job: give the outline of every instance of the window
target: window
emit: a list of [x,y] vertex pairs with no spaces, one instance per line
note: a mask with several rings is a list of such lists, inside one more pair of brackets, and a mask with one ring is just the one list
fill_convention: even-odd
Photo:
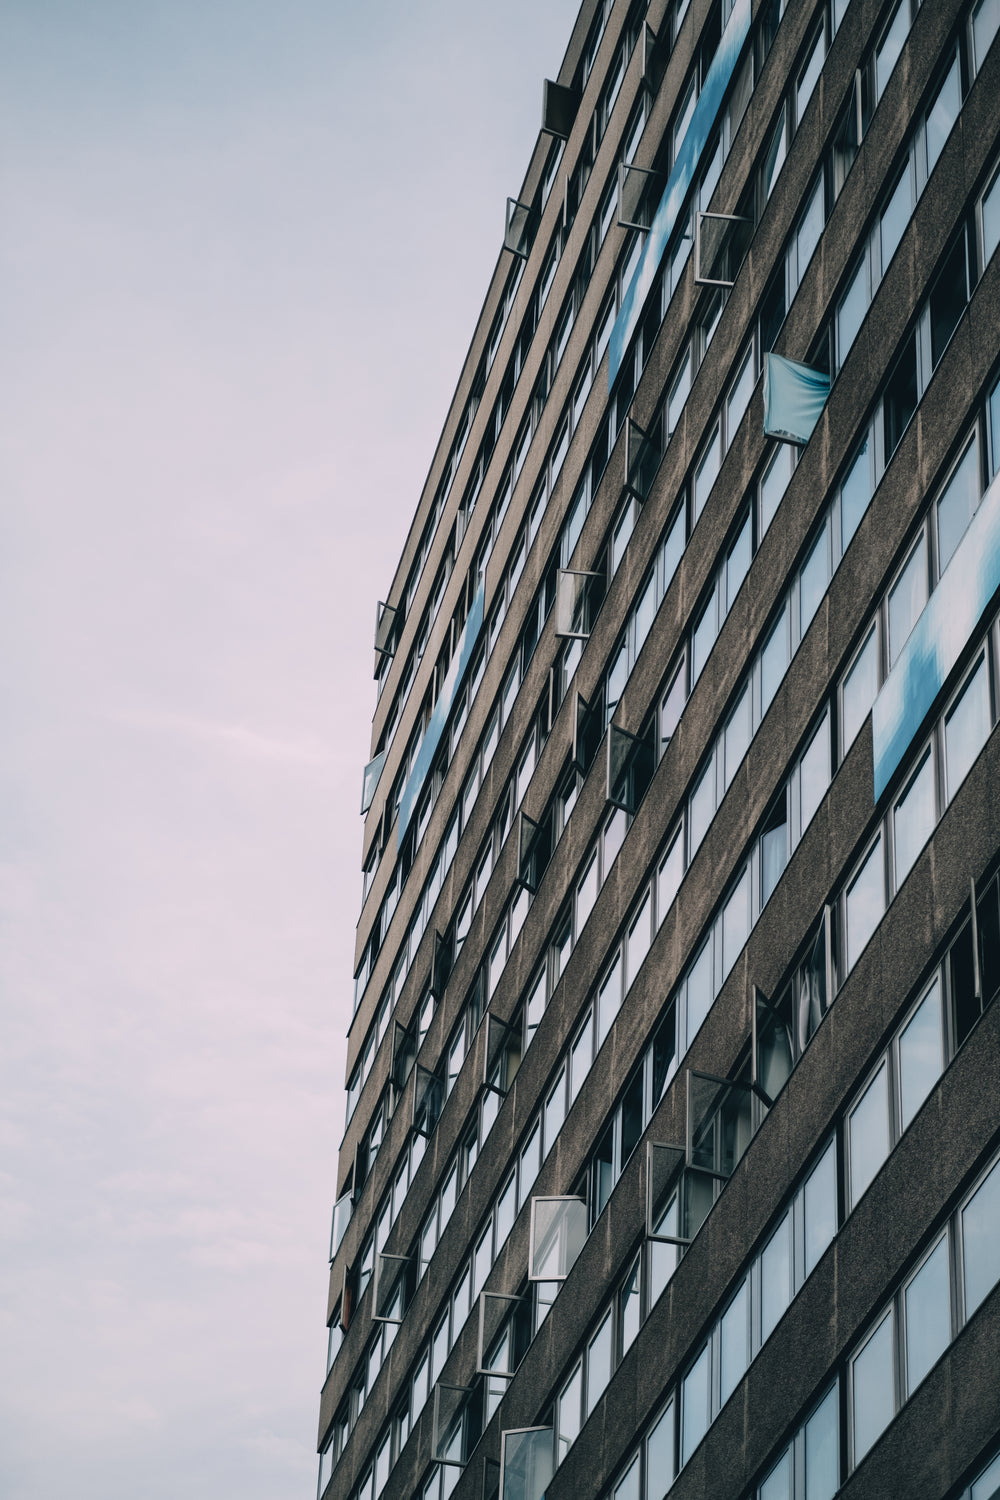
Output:
[[997,0],[978,0],[972,15],[973,46],[975,67],[977,71],[981,68],[987,52],[1000,26],[1000,5]]
[[796,89],[796,121],[801,121],[822,69],[825,53],[825,38],[822,23],[809,46],[808,57],[799,77]]
[[947,796],[950,801],[971,768],[990,732],[990,715],[989,692],[985,655],[981,655],[957,699],[945,718],[945,751]]
[[900,0],[892,17],[875,52],[875,72],[876,100],[880,99],[905,43],[910,24],[909,0]]
[[857,1465],[894,1415],[894,1390],[893,1349],[894,1337],[893,1314],[891,1309],[853,1360],[851,1368],[853,1460]]
[[961,1218],[966,1317],[970,1317],[1000,1277],[1000,1164],[996,1164],[991,1170],[961,1212]]
[[874,932],[885,910],[885,884],[881,833],[879,833],[864,863],[845,894],[846,966],[849,972]]
[[933,760],[930,747],[927,748],[917,770],[900,798],[896,801],[893,812],[894,854],[894,886],[898,889],[933,830],[937,816]]
[[958,117],[962,103],[961,80],[958,55],[956,55],[926,115],[926,151],[928,176],[932,170]]
[[888,1156],[890,1131],[889,1118],[888,1063],[883,1061],[861,1098],[848,1115],[849,1186],[849,1206],[853,1209]]
[[988,263],[1000,242],[1000,171],[998,171],[987,188],[981,201],[981,210],[984,265]]

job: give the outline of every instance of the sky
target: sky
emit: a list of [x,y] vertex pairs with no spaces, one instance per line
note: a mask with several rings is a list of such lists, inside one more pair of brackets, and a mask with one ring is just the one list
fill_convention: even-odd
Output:
[[340,1136],[355,924],[360,906],[361,770],[369,755],[375,601],[388,590],[501,245],[505,197],[519,190],[539,129],[542,77],[557,74],[577,8],[566,0],[431,0],[373,5],[293,0],[0,0],[0,1291],[0,1493],[8,1500],[45,1500],[68,1487],[81,1500],[313,1497],[319,1392],[324,1371],[329,1225]]

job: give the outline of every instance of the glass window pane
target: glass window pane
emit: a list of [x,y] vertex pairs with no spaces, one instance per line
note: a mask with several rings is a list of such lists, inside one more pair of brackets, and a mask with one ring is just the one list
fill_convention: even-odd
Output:
[[973,13],[973,33],[976,70],[981,68],[987,52],[1000,26],[1000,0],[980,0]]
[[804,113],[822,68],[824,59],[824,35],[822,27],[814,43],[812,52],[800,77],[797,87],[796,105],[797,109],[797,121],[801,122]]
[[871,494],[871,481],[867,437],[861,449],[841,485],[841,516],[842,550],[846,550],[870,502]]
[[847,893],[846,902],[846,955],[848,971],[852,968],[880,922],[885,906],[885,888],[881,838],[880,834],[866,860]]
[[724,743],[725,769],[725,783],[728,787],[745,755],[752,737],[751,695],[750,684],[747,683],[726,725]]
[[740,532],[727,557],[725,609],[731,608],[751,563],[752,547],[751,516],[748,511]]
[[842,717],[843,751],[845,755],[869,713],[878,690],[878,659],[876,626],[873,624],[865,641],[844,681],[842,697]]
[[565,1104],[566,1092],[565,1069],[561,1069],[555,1084],[546,1103],[544,1115],[544,1150],[546,1154],[551,1150],[565,1117]]
[[893,1366],[893,1317],[890,1311],[852,1363],[854,1464],[858,1463],[879,1436],[895,1413]]
[[[982,215],[985,263],[989,261],[1000,242],[1000,172],[998,172],[983,197],[982,204]],[[996,8],[1000,15],[1000,0],[996,0]]]
[[759,1488],[759,1500],[793,1500],[792,1477],[793,1473],[792,1458],[792,1450],[789,1446],[784,1452]]
[[612,1320],[609,1312],[588,1347],[587,1364],[587,1415],[592,1412],[610,1377],[612,1348]]
[[[1000,1493],[1000,1456],[998,1456],[972,1486],[970,1500],[996,1500]],[[1000,0],[995,7],[1000,18]]]
[[807,1179],[804,1191],[805,1248],[805,1274],[809,1275],[834,1237],[837,1227],[837,1191],[835,1146],[832,1142]]
[[727,414],[727,442],[731,445],[736,430],[750,400],[754,388],[755,380],[753,358],[753,350],[752,346],[747,352],[728,399]]
[[876,98],[880,99],[905,42],[909,27],[909,0],[902,0],[897,9],[880,45],[876,50]]
[[701,615],[692,632],[691,645],[691,675],[692,687],[700,676],[713,646],[717,632],[717,599],[714,589],[704,607]]
[[651,897],[648,893],[629,931],[627,951],[627,984],[631,986],[649,949],[651,938]]
[[598,866],[597,851],[596,848],[578,886],[576,909],[576,932],[579,934],[592,909],[598,895]]
[[934,828],[936,817],[933,760],[928,747],[919,769],[895,807],[893,819],[895,866],[895,884],[897,891]]
[[696,519],[700,516],[719,470],[721,458],[720,429],[716,427],[696,473],[694,488],[694,506]]
[[525,1200],[536,1178],[540,1167],[541,1153],[541,1130],[537,1123],[521,1153],[519,1184],[519,1199],[522,1204]]
[[801,832],[807,828],[830,784],[831,776],[831,755],[829,713],[823,717],[800,761],[801,815]]
[[806,1424],[805,1443],[806,1500],[832,1500],[839,1487],[839,1387],[835,1384]]
[[899,1059],[901,1110],[901,1128],[905,1129],[940,1076],[944,1068],[943,1029],[940,982],[937,978],[902,1032],[899,1043]]
[[769,145],[764,169],[763,182],[765,200],[769,197],[783,165],[787,149],[787,123],[783,113]]
[[762,537],[767,530],[776,512],[785,491],[792,472],[792,446],[781,442],[775,452],[761,481],[761,509],[760,528]]
[[896,659],[926,603],[928,594],[926,540],[923,531],[917,544],[911,553],[889,595],[888,615],[889,621],[889,655],[890,667]]
[[682,1466],[686,1463],[706,1432],[709,1424],[709,1347],[706,1346],[683,1382],[682,1391],[681,1448],[680,1462]]
[[770,816],[761,836],[760,845],[761,889],[761,905],[767,904],[787,864],[789,839],[788,835],[787,796],[783,794],[778,804]]
[[761,1255],[761,1344],[765,1341],[789,1304],[791,1293],[791,1241],[792,1223],[791,1214],[787,1213]]
[[687,1038],[690,1043],[705,1018],[714,997],[712,979],[712,939],[710,935],[691,967],[687,981]]
[[593,1050],[593,1012],[589,1012],[582,1029],[573,1045],[570,1060],[570,1101],[575,1098],[591,1066]]
[[829,551],[827,529],[825,524],[804,563],[800,575],[800,636],[804,635],[826,591],[829,581]]
[[744,871],[724,908],[723,919],[723,979],[729,973],[746,943],[750,927],[750,874],[748,866]]
[[965,1317],[969,1318],[1000,1278],[1000,1165],[996,1165],[962,1212],[963,1253],[965,1284]]
[[904,232],[910,217],[912,206],[912,200],[909,163],[907,164],[881,217],[880,224],[881,266],[884,275]]
[[561,1463],[573,1442],[578,1435],[582,1424],[581,1416],[582,1402],[582,1362],[577,1364],[559,1399],[557,1421],[557,1444],[556,1457],[557,1463]]
[[689,808],[689,858],[693,858],[714,815],[715,809],[715,768],[714,759],[710,759],[694,789],[691,794]]
[[943,573],[979,503],[979,480],[978,445],[974,440],[968,447],[936,505],[939,551],[939,572]]
[[638,1456],[636,1456],[624,1477],[616,1487],[614,1492],[615,1500],[640,1500],[640,1490],[639,1481],[640,1473]]
[[989,692],[985,658],[981,658],[960,697],[946,718],[945,730],[947,795],[950,802],[976,759],[990,732]]
[[621,952],[620,948],[613,964],[601,987],[598,1000],[598,1047],[603,1043],[620,1008],[622,996],[622,973]]
[[690,390],[691,380],[691,357],[689,349],[685,354],[678,374],[670,393],[668,401],[668,432],[672,433],[676,427],[682,409]]
[[[646,1489],[646,1500],[663,1500],[675,1477],[674,1432],[674,1405],[672,1399],[647,1438]],[[664,1249],[672,1247],[659,1247]]]
[[721,1369],[721,1403],[725,1403],[736,1387],[746,1370],[749,1356],[748,1315],[748,1283],[745,1279],[743,1284],[722,1317],[720,1325]]
[[838,368],[842,365],[859,331],[867,310],[868,302],[868,291],[866,262],[863,257],[840,302],[837,313],[837,354]]
[[907,1394],[912,1394],[951,1341],[950,1288],[947,1239],[943,1236],[905,1290],[906,1384]]
[[961,108],[961,87],[958,56],[957,55],[926,117],[927,170],[931,172],[956,121]]
[[861,1099],[851,1112],[848,1123],[850,1170],[849,1174],[850,1208],[854,1207],[870,1184],[889,1153],[889,1109],[887,1067],[884,1061]]
[[786,672],[789,659],[788,636],[788,605],[786,600],[781,613],[761,653],[761,712],[763,716],[771,702]]
[[661,923],[672,904],[684,873],[683,856],[683,831],[679,829],[660,865],[657,880],[657,922]]
[[639,1331],[640,1323],[640,1261],[637,1257],[620,1293],[619,1325],[621,1330],[621,1353],[623,1357]]

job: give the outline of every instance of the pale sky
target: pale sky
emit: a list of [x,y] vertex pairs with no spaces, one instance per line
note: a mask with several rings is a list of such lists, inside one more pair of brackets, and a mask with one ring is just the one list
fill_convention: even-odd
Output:
[[349,1018],[354,927],[360,904],[360,772],[369,752],[374,604],[388,588],[501,243],[505,197],[518,191],[538,132],[542,78],[559,70],[577,0],[442,0],[374,5],[292,0],[0,0],[0,795],[0,1496],[40,1500],[68,1491],[83,1500],[312,1500],[325,1329],[329,1220],[344,1113],[344,1036]]

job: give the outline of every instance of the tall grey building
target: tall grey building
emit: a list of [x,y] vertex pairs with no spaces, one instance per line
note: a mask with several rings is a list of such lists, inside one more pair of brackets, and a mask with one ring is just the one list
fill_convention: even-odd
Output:
[[328,1366],[319,1409],[320,1497],[545,1500],[827,1500],[831,1496],[983,1499],[1000,1493],[1000,913],[1000,394],[1000,0],[584,0],[557,79],[544,82],[541,127],[407,542],[377,619],[372,760],[364,774],[364,883],[331,1252]]

